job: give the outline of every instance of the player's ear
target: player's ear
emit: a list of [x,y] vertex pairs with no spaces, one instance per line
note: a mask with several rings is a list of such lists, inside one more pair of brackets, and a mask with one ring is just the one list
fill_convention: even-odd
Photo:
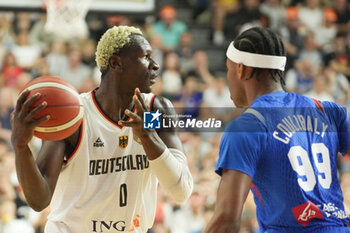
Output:
[[108,59],[109,67],[115,71],[120,72],[124,71],[123,70],[122,68],[122,64],[121,57],[117,55],[112,55],[111,57],[110,55],[109,61]]
[[245,66],[241,63],[238,63],[237,66],[237,75],[240,81],[241,80],[244,78],[244,70]]
[[238,68],[237,70],[239,79],[243,80],[243,79],[247,80],[251,79],[248,77],[250,77],[253,69],[251,68],[253,67],[250,67],[246,66],[241,63],[238,64]]

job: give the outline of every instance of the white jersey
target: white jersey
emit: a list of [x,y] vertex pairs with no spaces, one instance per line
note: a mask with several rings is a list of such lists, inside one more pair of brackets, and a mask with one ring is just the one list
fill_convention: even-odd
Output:
[[[158,180],[149,167],[149,163],[143,147],[133,137],[133,133],[131,127],[121,127],[106,116],[95,101],[94,92],[80,94],[84,110],[84,118],[78,146],[60,173],[54,194],[50,205],[51,209],[45,233],[74,233],[145,232],[152,227],[155,215]],[[150,104],[154,99],[154,94],[144,94],[145,104]]]

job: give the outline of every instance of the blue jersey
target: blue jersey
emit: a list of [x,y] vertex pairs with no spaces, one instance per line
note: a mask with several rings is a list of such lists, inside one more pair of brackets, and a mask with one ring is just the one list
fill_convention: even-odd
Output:
[[247,111],[231,122],[223,134],[216,171],[220,176],[223,168],[241,171],[251,177],[253,181],[252,188],[257,209],[257,216],[261,232],[269,233],[294,232],[302,233],[307,232],[350,232],[347,226],[349,218],[345,213],[343,203],[343,196],[337,176],[337,169],[336,164],[338,152],[345,154],[348,147],[348,115],[345,109],[331,102],[320,102],[298,94],[280,91],[258,97]]

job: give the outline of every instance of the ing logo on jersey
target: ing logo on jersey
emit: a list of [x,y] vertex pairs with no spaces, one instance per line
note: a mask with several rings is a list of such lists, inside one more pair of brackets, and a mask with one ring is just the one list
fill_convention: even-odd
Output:
[[123,148],[123,149],[127,147],[128,145],[128,136],[126,135],[122,135],[124,136],[119,136],[119,147]]
[[161,114],[158,109],[156,112],[144,112],[143,115],[143,128],[146,129],[159,129],[160,127],[160,118]]

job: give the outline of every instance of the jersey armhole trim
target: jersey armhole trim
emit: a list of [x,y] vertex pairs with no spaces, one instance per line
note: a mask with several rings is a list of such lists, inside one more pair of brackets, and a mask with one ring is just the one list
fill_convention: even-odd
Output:
[[244,113],[244,114],[246,113],[254,115],[265,127],[267,127],[265,119],[261,113],[254,109],[250,108],[248,108]]
[[[266,130],[268,129],[267,124],[265,118],[261,113],[256,110],[252,108],[248,108],[243,114],[247,113],[250,114],[254,115],[258,120],[265,128]],[[268,144],[269,143],[265,143],[264,145],[263,143],[263,151],[265,151]],[[256,188],[255,190],[257,191]]]
[[154,93],[150,101],[150,111],[153,111],[153,104],[156,96]]
[[321,112],[325,113],[325,111],[324,107],[321,103],[321,102],[313,98],[312,99],[317,107]]
[[251,186],[252,189],[259,199],[262,205],[264,204],[264,202],[260,193],[257,189],[255,185],[252,183]]
[[67,155],[67,159],[65,163],[66,164],[68,164],[77,153],[77,152],[80,147],[83,138],[84,126],[84,120],[83,120],[80,128],[79,137],[77,145],[72,153],[68,156]]

